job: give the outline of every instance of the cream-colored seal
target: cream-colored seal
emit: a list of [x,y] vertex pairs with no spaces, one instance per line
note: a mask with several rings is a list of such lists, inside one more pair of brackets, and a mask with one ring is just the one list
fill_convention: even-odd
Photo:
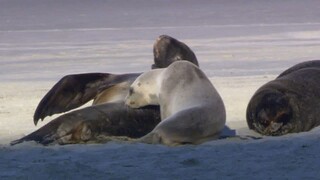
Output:
[[168,145],[176,145],[189,143],[198,144],[208,140],[218,138],[225,124],[226,115],[224,105],[220,96],[210,81],[202,71],[198,67],[191,63],[186,61],[176,61],[167,68],[163,69],[152,70],[142,74],[134,81],[130,88],[128,96],[126,98],[126,104],[131,107],[136,108],[142,107],[148,105],[160,105],[161,117],[161,121],[150,133],[139,139],[140,142],[151,143],[162,143]]

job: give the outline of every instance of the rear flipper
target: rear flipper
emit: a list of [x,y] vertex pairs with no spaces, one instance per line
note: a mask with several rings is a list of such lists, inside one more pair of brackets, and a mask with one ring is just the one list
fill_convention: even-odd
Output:
[[69,113],[71,114],[61,116],[53,120],[49,123],[39,129],[24,137],[20,139],[11,142],[10,145],[15,145],[21,143],[25,141],[34,141],[43,145],[56,144],[66,144],[79,143],[87,141],[92,138],[91,130],[88,125],[82,118],[78,119],[73,113]]

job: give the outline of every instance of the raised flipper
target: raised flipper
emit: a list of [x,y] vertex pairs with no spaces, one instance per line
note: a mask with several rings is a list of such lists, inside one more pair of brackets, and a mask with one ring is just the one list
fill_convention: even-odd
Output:
[[154,58],[154,64],[152,65],[152,69],[168,67],[170,64],[176,61],[182,60],[186,60],[198,66],[199,66],[197,59],[193,51],[184,43],[167,35],[160,35],[154,44],[153,50]]
[[102,142],[104,138],[108,137],[109,139],[113,136],[125,136],[131,138],[138,138],[143,136],[150,132],[160,121],[160,110],[158,106],[149,106],[138,109],[131,109],[122,102],[118,102],[116,103],[110,103],[92,106],[64,114],[45,125],[39,129],[20,139],[11,142],[11,145],[19,144],[25,141],[35,141],[43,145],[54,144],[67,144],[91,142],[95,143]]
[[320,60],[310,60],[312,61],[308,61],[297,64],[291,67],[280,74],[277,78],[281,77],[288,74],[296,71],[301,69],[308,68],[320,68]]
[[[129,87],[134,80],[135,80],[139,73],[117,75],[105,73],[88,73],[86,74],[82,74],[68,75],[64,77],[51,88],[51,89],[44,97],[40,102],[35,112],[34,116],[34,120],[35,126],[39,120],[39,118],[43,120],[46,116],[50,116],[57,113],[65,112],[78,107],[93,99],[102,92],[106,89],[111,87],[116,86],[122,83],[127,83]],[[123,96],[124,99],[126,93],[123,93],[117,96]]]

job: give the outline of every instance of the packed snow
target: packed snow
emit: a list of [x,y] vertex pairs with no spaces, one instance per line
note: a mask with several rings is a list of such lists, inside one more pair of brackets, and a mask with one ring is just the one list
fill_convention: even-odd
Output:
[[9,142],[30,133],[58,116],[48,117],[35,128],[32,118],[36,107],[43,96],[59,79],[68,74],[95,72],[123,73],[132,72],[141,72],[149,70],[153,61],[152,46],[156,38],[162,34],[167,34],[184,42],[193,49],[199,61],[201,69],[205,72],[221,95],[225,103],[227,114],[227,126],[241,137],[248,135],[259,136],[247,128],[245,116],[246,107],[252,95],[260,86],[276,77],[280,72],[299,62],[320,58],[320,1],[314,0],[267,0],[184,0],[137,0],[131,1],[117,0],[0,0],[0,179],[166,179],[318,179],[320,175],[319,167],[320,161],[320,127],[307,132],[287,135],[280,137],[263,137],[259,139],[245,138],[231,138],[212,141],[199,145],[187,145],[176,147],[118,142],[111,142],[104,144],[86,144],[44,147],[33,142],[10,146]]

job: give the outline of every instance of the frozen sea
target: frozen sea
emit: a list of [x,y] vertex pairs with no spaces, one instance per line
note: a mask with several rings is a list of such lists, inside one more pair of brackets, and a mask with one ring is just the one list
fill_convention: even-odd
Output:
[[280,72],[299,62],[320,58],[320,1],[316,0],[183,0],[91,0],[0,0],[0,179],[219,179],[319,179],[320,150],[320,128],[316,128],[309,132],[287,135],[280,137],[266,137],[256,140],[227,139],[212,141],[196,146],[192,145],[169,147],[161,145],[132,144],[117,142],[102,144],[54,146],[46,147],[30,142],[10,147],[9,142],[37,129],[57,116],[47,118],[35,127],[32,118],[36,107],[42,97],[59,79],[68,74],[95,72],[125,73],[130,72],[141,72],[149,70],[153,60],[152,47],[155,40],[160,34],[167,34],[184,42],[193,49],[198,58],[201,68],[208,76],[224,100],[227,112],[227,125],[239,135],[255,134],[247,128],[245,117],[246,106],[254,92],[263,84],[275,78]]

